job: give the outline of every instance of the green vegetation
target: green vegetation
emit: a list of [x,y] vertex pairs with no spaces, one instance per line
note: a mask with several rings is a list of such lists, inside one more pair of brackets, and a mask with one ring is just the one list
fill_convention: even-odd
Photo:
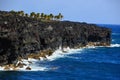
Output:
[[16,15],[27,17],[33,18],[38,20],[47,21],[54,21],[52,20],[57,21],[58,21],[62,20],[63,16],[60,12],[58,15],[53,15],[52,13],[50,14],[38,13],[32,12],[29,14],[23,12],[25,11],[17,11],[11,10],[10,13]]

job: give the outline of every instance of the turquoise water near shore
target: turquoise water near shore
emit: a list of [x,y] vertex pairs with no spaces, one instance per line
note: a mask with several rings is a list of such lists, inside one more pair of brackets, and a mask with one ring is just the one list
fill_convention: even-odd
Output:
[[43,61],[38,61],[35,63],[37,66],[41,66],[41,68],[44,68],[45,66],[45,69],[36,71],[0,71],[0,80],[120,80],[120,25],[101,25],[108,27],[112,29],[112,42],[110,47],[92,47],[81,49],[71,52],[69,52],[65,54],[56,55],[47,60]]

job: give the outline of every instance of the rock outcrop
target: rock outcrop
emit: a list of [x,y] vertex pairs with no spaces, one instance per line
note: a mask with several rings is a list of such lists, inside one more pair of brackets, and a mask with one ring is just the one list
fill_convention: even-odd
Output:
[[96,42],[98,46],[99,45],[104,46],[110,45],[111,39],[111,30],[107,28],[101,27],[96,26],[98,25],[93,24],[89,24],[76,22],[64,21],[51,21],[47,22],[38,20],[32,18],[14,15],[8,12],[2,11],[0,11],[0,65],[15,63],[17,62],[18,57],[24,57],[24,58],[31,53],[37,54],[39,52],[37,51],[47,50],[51,50],[53,51],[59,48],[59,46],[64,47],[77,48],[88,45],[89,43],[93,43]]

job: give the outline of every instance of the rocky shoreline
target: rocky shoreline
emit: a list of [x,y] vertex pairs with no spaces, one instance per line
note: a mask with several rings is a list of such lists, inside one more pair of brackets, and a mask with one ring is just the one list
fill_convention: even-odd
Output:
[[[27,55],[27,58],[24,58],[18,57],[18,59],[17,63],[13,64],[9,64],[0,66],[0,71],[37,71],[41,70],[39,69],[34,70],[34,67],[33,69],[31,65],[33,64],[34,65],[33,63],[36,63],[33,61],[39,62],[40,61],[44,61],[49,60],[49,57],[54,56],[52,55],[56,54],[55,52],[57,52],[58,55],[59,54],[60,54],[64,55],[68,53],[72,50],[76,51],[82,49],[87,48],[91,48],[100,47],[98,46],[102,47],[99,45],[95,45],[99,43],[94,43],[90,42],[89,44],[83,47],[81,47],[74,49],[70,49],[69,47],[61,49],[61,48],[58,49],[58,53],[57,51],[57,50],[53,52],[54,51],[49,50],[45,50],[38,52],[40,53],[34,54],[36,53],[29,53],[31,54]],[[57,69],[57,67],[51,67],[53,68],[49,68],[52,70]],[[103,45],[102,48],[103,46],[110,47],[108,45]],[[42,70],[46,70],[48,69],[44,69]]]
[[53,52],[50,50],[44,50],[42,51],[38,52],[40,53],[34,54],[36,53],[31,53],[27,55],[27,58],[18,57],[18,61],[17,62],[13,64],[9,64],[0,66],[0,68],[3,68],[1,70],[9,71],[13,70],[11,71],[16,71],[17,69],[17,71],[21,69],[26,70],[31,70],[30,64],[34,63],[30,60],[34,59],[32,60],[38,60],[38,61],[42,59],[42,60],[46,60],[47,58],[47,56],[51,56]]
[[[69,47],[72,48],[78,48],[83,47],[87,45],[104,46],[109,46],[111,42],[111,30],[107,28],[103,27],[100,27],[94,24],[90,24],[77,22],[65,21],[42,21],[35,19],[27,17],[15,15],[5,11],[0,11],[0,66],[2,66],[7,65],[5,69],[9,69],[7,67],[13,66],[13,64],[17,64],[20,58],[23,59],[34,58],[39,59],[39,57],[45,57],[46,55],[50,56],[56,50],[61,46],[63,48]],[[31,69],[29,67],[29,65],[27,69]]]

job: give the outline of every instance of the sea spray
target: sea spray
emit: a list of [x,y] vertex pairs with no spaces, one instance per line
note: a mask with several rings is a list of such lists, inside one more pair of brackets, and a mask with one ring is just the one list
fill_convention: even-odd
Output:
[[110,44],[112,45],[108,46],[109,47],[120,47],[120,44]]
[[82,52],[83,48],[75,49],[67,47],[68,48],[64,48],[62,49],[61,47],[55,51],[51,56],[47,56],[47,59],[51,61],[56,60],[56,59],[65,57],[67,55],[72,54],[79,51],[79,54],[81,50]]

